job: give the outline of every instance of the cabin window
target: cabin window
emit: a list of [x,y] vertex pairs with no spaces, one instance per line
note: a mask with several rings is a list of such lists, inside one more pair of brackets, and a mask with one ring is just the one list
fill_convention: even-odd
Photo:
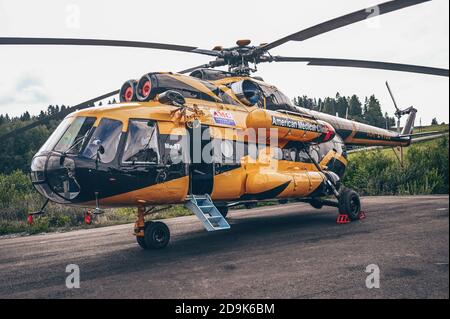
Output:
[[122,158],[122,162],[125,164],[159,164],[159,157],[157,133],[157,127],[155,121],[143,120],[130,120],[129,125],[126,144]]
[[304,149],[300,149],[298,155],[298,162],[305,163],[311,163],[311,160],[307,152],[308,151]]
[[281,161],[282,159],[283,161],[283,150],[279,148],[274,148],[273,153],[273,159]]
[[[93,159],[97,159],[97,156],[100,162],[105,163],[110,163],[114,160],[116,156],[119,143],[122,132],[122,122],[117,120],[107,119],[109,118],[103,118],[100,122],[99,126],[95,129],[87,145],[82,154],[85,157]],[[101,145],[105,151],[102,155],[99,151]]]

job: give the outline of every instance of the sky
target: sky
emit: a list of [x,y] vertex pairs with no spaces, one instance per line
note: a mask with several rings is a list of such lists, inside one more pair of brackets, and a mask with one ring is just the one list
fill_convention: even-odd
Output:
[[[308,1],[276,0],[227,0],[226,4],[204,0],[127,1],[49,0],[30,1],[18,0],[0,0],[0,36],[93,38],[158,42],[187,45],[210,49],[217,45],[233,46],[238,39],[251,39],[254,44],[267,43],[338,16],[381,3],[385,0],[322,0]],[[126,80],[138,78],[151,71],[178,71],[208,62],[209,57],[194,54],[133,48],[1,46],[0,51],[0,114],[19,115],[25,111],[36,114],[50,104],[72,105],[119,88]],[[433,1],[339,29],[303,42],[291,42],[271,51],[274,55],[362,59],[413,64],[445,68],[449,68],[449,0],[434,0]],[[394,108],[384,83],[389,81],[398,102],[404,108],[414,105],[419,111],[418,118],[425,126],[435,117],[441,122],[449,122],[449,78],[388,71],[309,66],[303,63],[273,63],[260,65],[258,75],[278,87],[291,98],[301,95],[320,98],[334,96],[337,92],[347,96],[356,94],[362,98],[374,94],[380,99],[383,109],[393,116]]]

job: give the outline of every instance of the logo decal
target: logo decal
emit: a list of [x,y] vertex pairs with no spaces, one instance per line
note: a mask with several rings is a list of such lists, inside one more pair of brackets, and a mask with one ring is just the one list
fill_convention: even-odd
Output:
[[299,120],[294,120],[292,119],[273,116],[272,119],[272,125],[275,126],[292,129],[296,129],[301,130],[314,132],[323,133],[323,128],[321,125],[313,123],[303,121]]
[[216,124],[232,126],[236,126],[236,122],[235,121],[232,113],[226,111],[216,110],[211,110],[211,113],[213,117]]

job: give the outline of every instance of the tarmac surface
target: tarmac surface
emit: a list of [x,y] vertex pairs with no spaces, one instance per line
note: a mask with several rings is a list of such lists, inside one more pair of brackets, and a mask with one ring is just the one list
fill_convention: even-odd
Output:
[[[441,196],[398,197],[368,197],[361,199],[368,218],[346,225],[336,225],[336,208],[316,210],[305,204],[293,204],[230,212],[229,219],[232,229],[224,232],[207,233],[195,216],[166,220],[172,234],[171,244],[163,251],[142,251],[132,235],[133,225],[127,225],[6,239],[0,239],[0,298],[344,298],[449,298],[449,195]],[[66,288],[67,264],[77,264],[80,270],[80,289]],[[366,266],[376,264],[380,270],[380,288],[368,289],[366,285]]]

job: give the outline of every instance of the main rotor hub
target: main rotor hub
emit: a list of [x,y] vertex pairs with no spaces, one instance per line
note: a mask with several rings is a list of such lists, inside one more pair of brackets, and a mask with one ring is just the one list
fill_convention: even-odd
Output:
[[210,63],[210,67],[224,66],[228,66],[229,72],[241,76],[250,76],[250,74],[257,71],[257,64],[264,62],[272,62],[273,58],[265,53],[267,52],[259,49],[262,47],[251,46],[251,40],[238,40],[236,43],[237,47],[225,48],[217,46],[213,49],[220,52],[219,57],[214,61]]

